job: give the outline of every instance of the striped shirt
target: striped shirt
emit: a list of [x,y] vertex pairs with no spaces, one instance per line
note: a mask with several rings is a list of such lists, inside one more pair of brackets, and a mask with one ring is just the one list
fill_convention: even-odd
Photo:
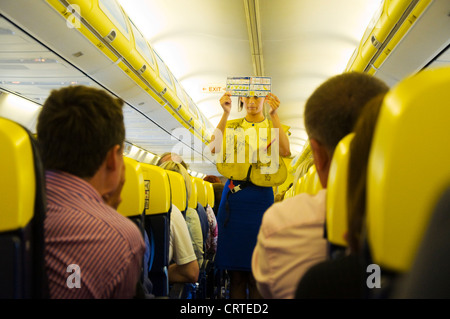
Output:
[[132,298],[136,290],[136,285],[141,275],[141,264],[145,248],[143,238],[135,224],[109,206],[105,204],[99,193],[86,181],[68,173],[57,171],[46,171],[47,211],[44,225],[45,235],[45,256],[46,270],[49,282],[50,298]]

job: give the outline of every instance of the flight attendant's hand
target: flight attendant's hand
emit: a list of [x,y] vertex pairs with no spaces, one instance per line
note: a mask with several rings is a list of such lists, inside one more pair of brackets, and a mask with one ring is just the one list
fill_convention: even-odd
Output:
[[225,113],[229,114],[231,111],[232,102],[231,97],[232,96],[230,92],[226,92],[220,99],[220,104],[224,111],[224,113]]
[[270,93],[266,96],[265,100],[265,104],[266,103],[270,106],[269,115],[271,116],[275,114],[280,105],[280,101],[277,96],[272,93]]

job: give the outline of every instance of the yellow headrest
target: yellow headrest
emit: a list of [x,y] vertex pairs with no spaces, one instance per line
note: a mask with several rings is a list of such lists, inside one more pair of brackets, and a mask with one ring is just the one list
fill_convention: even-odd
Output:
[[326,216],[327,233],[328,241],[334,244],[346,247],[348,245],[343,235],[346,233],[348,228],[347,223],[347,187],[348,165],[350,154],[350,144],[354,136],[354,133],[350,133],[341,140],[336,147],[331,161],[327,185]]
[[117,211],[124,216],[129,217],[134,216],[138,216],[144,212],[145,202],[145,191],[143,174],[141,168],[141,164],[135,160],[128,157],[124,157],[125,169],[125,182],[121,193],[122,201],[118,207]]
[[304,181],[301,182],[305,184],[300,188],[305,192],[309,194],[314,195],[322,188],[320,182],[315,165],[312,165],[308,170],[308,171],[304,176]]
[[31,143],[27,131],[17,123],[0,117],[0,211],[0,232],[15,230],[25,227],[30,221],[34,214],[34,207],[36,187],[35,182],[34,160]]
[[390,91],[385,98],[380,113],[375,132],[368,165],[368,180],[367,215],[368,239],[374,262],[398,272],[407,271],[410,267],[438,196],[442,193],[450,178],[450,106],[450,67],[425,70],[403,80]]
[[293,191],[294,187],[292,185],[285,193],[284,197],[282,198],[285,199],[289,198],[293,196]]
[[204,180],[205,187],[206,185],[207,193],[207,203],[212,207],[214,207],[215,200],[214,197],[214,191],[213,184],[209,182],[205,181]]
[[306,175],[303,175],[298,179],[296,184],[292,186],[293,188],[293,195],[295,195],[306,192]]
[[167,171],[157,166],[141,163],[141,168],[143,173],[144,179],[144,183],[146,191],[146,201],[149,205],[146,205],[146,215],[160,214],[169,212],[171,207],[171,192],[168,174],[167,175]]
[[195,177],[194,178],[197,188],[197,197],[198,203],[199,203],[204,207],[206,207],[207,203],[207,192],[205,182],[201,178]]
[[313,195],[317,194],[318,191],[322,189],[322,185],[321,185],[319,176],[316,169],[315,165],[312,165],[308,172],[310,180],[308,186],[307,184],[308,190],[308,192]]
[[169,177],[170,182],[170,186],[172,194],[172,204],[173,204],[182,212],[186,210],[187,202],[187,198],[186,187],[185,182],[183,176],[179,173],[174,171],[168,170],[166,170]]
[[191,194],[188,203],[188,207],[195,209],[197,208],[197,189],[194,177],[190,176],[191,182],[192,183],[191,190]]

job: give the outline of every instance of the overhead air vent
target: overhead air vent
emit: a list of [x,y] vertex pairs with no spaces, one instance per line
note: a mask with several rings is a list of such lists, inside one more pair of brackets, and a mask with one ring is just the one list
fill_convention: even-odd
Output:
[[105,41],[107,41],[109,43],[113,42],[116,37],[116,35],[117,35],[115,30],[111,30],[109,34],[104,37]]
[[143,74],[145,71],[147,67],[148,66],[144,65],[137,71],[141,74]]

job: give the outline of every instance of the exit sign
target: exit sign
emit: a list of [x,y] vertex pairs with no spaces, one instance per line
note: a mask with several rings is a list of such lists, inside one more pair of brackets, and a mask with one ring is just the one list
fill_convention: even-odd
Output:
[[226,92],[226,87],[225,85],[217,84],[210,84],[202,87],[202,93],[220,93],[222,94]]

